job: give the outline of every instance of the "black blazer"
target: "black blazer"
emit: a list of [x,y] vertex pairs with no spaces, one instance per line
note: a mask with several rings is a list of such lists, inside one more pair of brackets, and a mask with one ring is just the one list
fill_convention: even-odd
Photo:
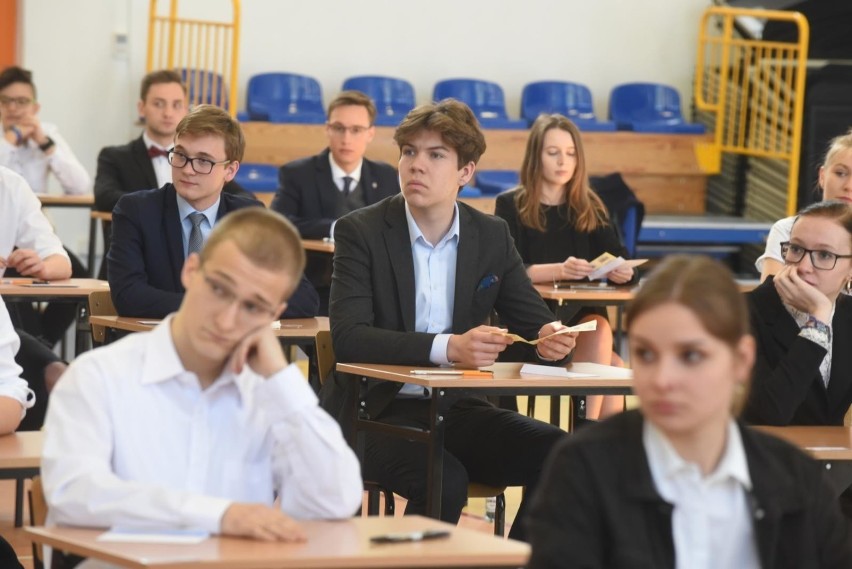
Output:
[[[330,150],[327,149],[317,155],[293,161],[281,167],[279,173],[279,188],[270,207],[287,217],[298,229],[304,239],[321,239],[329,236],[330,228],[336,217],[338,199],[342,199],[341,193],[333,181],[329,159]],[[363,158],[360,183],[364,193],[365,205],[371,205],[400,192],[399,181],[397,171],[388,164]]]
[[[185,293],[180,277],[184,261],[183,238],[174,185],[166,184],[163,188],[135,192],[121,198],[113,211],[113,228],[112,243],[108,255],[108,278],[113,301],[119,315],[155,318],[162,318],[178,309]],[[317,293],[306,279],[302,278],[300,285],[290,300],[284,317],[311,317],[317,314],[319,303]],[[216,220],[231,212],[245,207],[262,206],[260,202],[245,197],[222,194]]]
[[852,308],[852,298],[841,294],[837,300],[832,326],[832,361],[829,385],[826,389],[819,371],[819,366],[826,353],[824,349],[809,340],[799,337],[799,327],[784,307],[771,277],[747,295],[752,328],[757,344],[757,356],[749,398],[742,418],[753,424],[788,425],[842,425],[844,416],[852,402]]
[[[335,226],[334,270],[331,289],[330,322],[334,350],[337,361],[393,364],[430,365],[429,356],[435,334],[415,332],[415,286],[413,259],[402,194],[343,216]],[[492,311],[496,309],[502,323],[513,332],[528,338],[536,338],[541,326],[556,319],[532,286],[504,222],[459,202],[460,239],[458,247],[452,333],[463,333],[474,327],[488,322]],[[366,412],[375,417],[393,400],[402,385],[394,382],[376,382],[369,385]],[[350,381],[341,375],[323,386],[326,408],[341,418],[346,411],[342,397],[331,397],[335,390],[345,392]],[[524,356],[533,359],[534,350],[524,345]]]
[[[600,424],[583,429],[559,443],[547,461],[541,483],[531,505],[527,521],[532,550],[529,569],[559,568],[664,569],[676,567],[672,529],[673,506],[661,497],[655,487],[642,440],[643,419],[639,411],[627,411]],[[758,553],[763,568],[838,569],[852,567],[852,537],[832,490],[820,466],[791,445],[739,424],[753,488],[750,495]]]
[[[110,146],[103,148],[98,156],[97,169],[94,185],[95,207],[97,211],[111,212],[121,197],[128,193],[143,190],[158,188],[156,175],[144,141],[141,135],[125,145]],[[225,184],[223,191],[228,194],[254,197],[236,182],[232,181]]]

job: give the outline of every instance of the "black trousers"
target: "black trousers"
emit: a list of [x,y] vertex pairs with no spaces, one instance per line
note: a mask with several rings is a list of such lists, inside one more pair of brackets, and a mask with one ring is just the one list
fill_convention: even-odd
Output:
[[[467,498],[467,483],[475,482],[496,486],[525,486],[525,495],[509,535],[513,539],[525,539],[524,517],[541,475],[543,465],[553,446],[568,434],[558,428],[505,409],[500,409],[483,400],[467,397],[455,403],[445,415],[445,439],[443,459],[443,490],[441,500],[441,520],[457,524]],[[409,500],[405,513],[425,515],[427,502],[427,449],[425,444],[383,434],[366,433],[363,478],[374,481]],[[396,399],[377,419],[384,423],[428,428],[430,401],[426,400]]]
[[22,330],[15,329],[20,339],[20,348],[15,357],[15,361],[23,370],[21,376],[26,380],[36,396],[36,401],[34,406],[28,410],[18,429],[22,431],[36,431],[41,429],[43,425],[47,408],[48,396],[45,380],[45,368],[52,363],[61,359],[41,341]]

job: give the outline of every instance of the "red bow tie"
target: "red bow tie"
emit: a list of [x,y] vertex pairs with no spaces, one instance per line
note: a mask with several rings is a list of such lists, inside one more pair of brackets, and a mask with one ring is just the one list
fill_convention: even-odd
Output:
[[148,148],[148,156],[151,158],[155,158],[161,156],[168,158],[169,151],[165,150],[152,146]]

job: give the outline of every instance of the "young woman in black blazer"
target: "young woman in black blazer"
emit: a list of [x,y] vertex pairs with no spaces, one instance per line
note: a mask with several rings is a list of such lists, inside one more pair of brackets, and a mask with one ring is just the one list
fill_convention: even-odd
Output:
[[[507,222],[519,253],[533,282],[551,284],[557,281],[585,279],[594,269],[590,262],[605,252],[624,257],[628,255],[615,228],[609,221],[606,207],[589,185],[582,142],[578,128],[563,115],[540,115],[532,126],[520,174],[522,185],[497,197],[495,214]],[[578,338],[573,360],[606,364],[620,363],[620,358],[613,362],[613,336],[605,308],[581,308],[576,314],[559,314],[571,325],[592,320],[597,321],[597,331],[582,333]],[[623,410],[623,397],[591,396],[587,398],[586,417],[597,419]],[[625,267],[609,272],[605,278],[616,284],[624,284],[634,279],[633,268]]]
[[676,256],[665,260],[644,284],[626,313],[635,391],[641,407],[579,432],[555,447],[527,518],[532,549],[529,568],[605,568],[704,569],[723,567],[754,568],[840,569],[852,567],[852,537],[820,466],[789,444],[751,429],[734,419],[736,406],[747,389],[756,347],[749,332],[745,303],[728,269],[705,257]]

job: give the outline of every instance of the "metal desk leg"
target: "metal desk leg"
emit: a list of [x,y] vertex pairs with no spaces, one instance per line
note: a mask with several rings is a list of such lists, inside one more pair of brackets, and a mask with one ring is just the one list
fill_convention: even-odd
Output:
[[94,260],[96,252],[96,237],[98,220],[94,217],[90,216],[89,230],[88,255],[88,272],[90,278],[96,278],[95,264]]
[[16,486],[15,491],[15,510],[14,527],[18,528],[23,526],[23,512],[24,490],[24,478],[18,477],[15,481]]
[[443,463],[443,456],[445,429],[444,416],[447,410],[445,403],[445,392],[441,389],[432,389],[432,395],[430,413],[430,435],[428,444],[427,481],[427,489],[428,501],[426,515],[432,518],[440,520],[441,512]]
[[88,299],[77,302],[75,333],[75,355],[79,355],[88,350],[91,336],[91,329],[89,323],[89,318]]

